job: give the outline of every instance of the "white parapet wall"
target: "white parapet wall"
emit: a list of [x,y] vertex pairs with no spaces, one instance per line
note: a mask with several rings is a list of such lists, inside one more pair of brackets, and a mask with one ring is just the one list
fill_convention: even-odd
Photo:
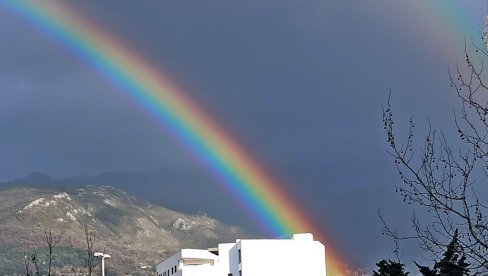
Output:
[[321,242],[313,240],[313,234],[303,233],[305,234],[296,234],[290,239],[246,239],[238,240],[234,243],[219,244],[218,248],[212,250],[215,254],[207,250],[189,249],[183,249],[156,266],[157,276],[267,276],[271,275],[288,276],[304,275],[309,276],[326,276],[325,247]]
[[219,269],[218,262],[218,256],[206,250],[194,249],[183,249],[159,264],[156,267],[157,276],[213,276],[219,274],[218,269]]
[[326,276],[325,252],[325,248],[323,244],[313,240],[312,234],[297,234],[291,239],[270,239],[248,240],[239,240],[230,252],[230,273],[234,276],[262,276],[269,275],[292,276],[302,275],[313,276]]

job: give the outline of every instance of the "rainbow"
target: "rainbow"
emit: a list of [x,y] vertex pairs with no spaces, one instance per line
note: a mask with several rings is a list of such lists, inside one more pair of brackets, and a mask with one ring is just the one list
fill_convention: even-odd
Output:
[[269,235],[282,236],[297,232],[310,232],[327,245],[327,267],[328,275],[340,275],[345,264],[338,256],[318,227],[308,217],[305,211],[291,199],[269,175],[214,121],[189,99],[185,97],[184,93],[136,52],[127,48],[119,41],[88,21],[61,1],[1,1],[0,7],[21,19],[43,35],[48,37],[80,60],[122,94],[129,97],[141,107],[161,126],[168,130],[174,138],[213,174],[228,191],[232,193],[265,230]]
[[[266,174],[262,167],[245,152],[241,146],[198,106],[158,70],[137,53],[84,18],[61,1],[0,1],[0,10],[5,10],[26,22],[44,36],[48,37],[84,63],[118,92],[131,99],[154,120],[168,131],[182,147],[208,168],[224,187],[237,198],[244,207],[270,235],[281,236],[296,232],[312,232],[327,245],[327,275],[343,275],[346,264],[321,229],[315,225],[304,210],[283,191],[279,184]],[[440,58],[445,58],[453,52],[444,50],[452,44],[463,45],[462,36],[478,35],[483,13],[473,8],[469,9],[461,0],[423,1],[409,0],[395,2],[419,25],[424,33],[432,34],[433,51],[442,53]]]
[[411,17],[407,19],[414,23],[413,32],[418,34],[423,33],[420,43],[426,43],[431,49],[432,53],[447,64],[454,64],[456,57],[464,57],[464,52],[465,40],[469,48],[471,41],[482,46],[482,33],[487,13],[485,0],[472,1],[452,0],[434,0],[430,1],[416,0],[411,1],[400,1],[401,8],[406,15]]

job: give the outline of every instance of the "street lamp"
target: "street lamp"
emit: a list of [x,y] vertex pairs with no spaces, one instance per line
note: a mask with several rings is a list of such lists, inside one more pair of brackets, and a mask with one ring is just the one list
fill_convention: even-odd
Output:
[[102,276],[105,276],[104,259],[106,258],[110,258],[112,257],[108,254],[100,253],[101,252],[98,252],[94,253],[94,256],[97,257],[101,257],[101,264],[102,272]]

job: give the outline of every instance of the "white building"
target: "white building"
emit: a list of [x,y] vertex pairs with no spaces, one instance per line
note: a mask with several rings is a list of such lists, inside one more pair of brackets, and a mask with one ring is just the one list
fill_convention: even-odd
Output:
[[267,276],[271,275],[288,276],[306,275],[311,276],[326,276],[325,247],[321,242],[313,240],[313,234],[294,234],[291,239],[246,239],[238,240],[234,243],[219,244],[218,248],[205,250],[191,249],[183,249],[156,266],[157,276]]

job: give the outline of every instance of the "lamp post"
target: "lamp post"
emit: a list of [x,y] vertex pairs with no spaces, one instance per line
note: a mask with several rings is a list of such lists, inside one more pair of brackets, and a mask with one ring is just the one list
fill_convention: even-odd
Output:
[[98,252],[94,253],[95,258],[96,257],[100,257],[101,258],[101,262],[102,276],[105,276],[105,272],[104,261],[105,258],[109,258],[112,257],[108,254],[106,254],[99,252]]

